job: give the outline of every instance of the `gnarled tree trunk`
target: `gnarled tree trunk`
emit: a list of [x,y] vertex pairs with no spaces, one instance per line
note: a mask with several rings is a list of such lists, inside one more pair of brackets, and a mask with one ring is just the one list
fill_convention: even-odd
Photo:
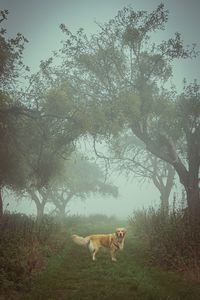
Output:
[[47,200],[47,195],[44,193],[40,193],[41,197],[41,200],[38,196],[35,190],[31,189],[29,190],[29,194],[30,194],[33,201],[35,202],[37,211],[37,219],[39,220],[43,217],[44,213],[44,208],[46,204]]
[[2,192],[2,188],[0,188],[0,218],[3,214],[3,203]]
[[[187,140],[187,150],[188,170],[184,165],[176,150],[176,146],[174,141],[166,135],[161,135],[162,141],[161,141],[160,149],[157,144],[142,133],[140,129],[137,131],[133,130],[137,137],[138,137],[147,145],[147,150],[156,156],[172,165],[176,171],[179,177],[181,183],[184,187],[186,192],[189,217],[190,224],[193,226],[200,223],[200,190],[198,184],[199,179],[200,155],[199,142],[200,134],[200,130],[196,131],[197,134],[193,133],[186,134]],[[162,147],[165,149],[162,152]]]
[[160,201],[161,201],[160,205],[160,209],[162,213],[164,216],[168,216],[169,210],[169,198],[174,182],[175,171],[173,167],[170,165],[168,163],[166,168],[167,176],[166,183],[163,182],[163,177],[161,176],[154,176],[152,179],[155,186],[156,186],[160,193]]

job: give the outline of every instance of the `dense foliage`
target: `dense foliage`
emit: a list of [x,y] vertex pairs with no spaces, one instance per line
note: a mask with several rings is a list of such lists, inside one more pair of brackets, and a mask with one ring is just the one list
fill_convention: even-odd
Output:
[[200,241],[199,228],[195,229],[189,225],[188,218],[184,215],[184,211],[181,209],[173,209],[167,219],[163,215],[162,211],[152,208],[136,211],[130,219],[130,226],[136,238],[138,238],[142,241],[142,245],[146,248],[147,252],[150,257],[153,264],[157,264],[169,270],[175,270],[191,279],[199,281],[200,279]]
[[29,289],[33,278],[46,266],[47,258],[54,254],[54,255],[62,249],[65,243],[66,237],[66,232],[62,233],[61,229],[56,220],[48,216],[46,216],[39,222],[32,218],[19,214],[4,214],[0,221],[0,277],[0,292],[2,293],[11,290],[22,290]]

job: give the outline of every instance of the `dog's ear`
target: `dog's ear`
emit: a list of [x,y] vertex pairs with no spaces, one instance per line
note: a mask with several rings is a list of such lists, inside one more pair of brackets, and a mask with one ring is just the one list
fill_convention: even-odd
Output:
[[124,228],[123,229],[124,234],[126,234],[127,230],[128,229]]

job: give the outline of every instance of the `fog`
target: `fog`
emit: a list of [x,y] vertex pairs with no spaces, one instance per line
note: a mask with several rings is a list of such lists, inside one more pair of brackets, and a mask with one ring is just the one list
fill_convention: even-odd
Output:
[[[87,0],[83,1],[79,0],[59,0],[55,1],[49,0],[20,0],[16,1],[12,0],[0,0],[1,9],[8,9],[9,13],[7,25],[7,31],[10,36],[14,35],[18,32],[22,33],[29,41],[24,52],[24,62],[30,67],[32,72],[36,72],[39,67],[40,61],[48,58],[52,52],[60,47],[60,42],[63,38],[59,25],[63,22],[73,33],[80,27],[84,28],[88,34],[96,32],[97,28],[95,21],[103,23],[116,15],[117,11],[126,5],[130,5],[137,10],[146,10],[150,11],[160,4],[160,0],[151,0],[147,1],[139,0],[134,1],[116,0],[105,1]],[[132,175],[126,176],[122,174],[115,174],[110,177],[111,182],[115,185],[119,187],[119,194],[116,199],[111,197],[90,196],[84,201],[77,199],[70,202],[67,208],[71,214],[89,214],[100,213],[122,217],[129,216],[133,210],[152,205],[158,205],[159,201],[159,194],[153,185],[149,182],[142,183]],[[182,36],[186,44],[195,43],[200,43],[199,32],[199,20],[200,2],[197,0],[188,1],[184,0],[164,0],[165,7],[170,11],[169,19],[165,31],[156,35],[157,40],[163,40],[167,38],[177,31],[182,33]],[[199,77],[200,73],[200,60],[199,58],[194,61],[190,60],[186,61],[176,62],[173,74],[173,80],[178,90],[181,90],[183,78],[186,76],[189,81]],[[5,194],[5,204],[8,210],[23,212],[29,214],[36,214],[35,204],[29,200],[24,200],[20,202],[11,201]],[[45,212],[50,212],[53,208],[49,204]]]
[[[67,206],[66,211],[69,211],[68,214],[79,214],[83,215],[100,214],[104,214],[110,216],[116,215],[119,218],[125,218],[131,216],[134,210],[135,210],[151,206],[158,207],[159,201],[159,194],[156,190],[152,188],[152,185],[147,183],[141,184],[136,181],[132,180],[132,182],[127,182],[127,179],[121,176],[112,181],[119,187],[119,195],[117,198],[96,196],[90,196],[85,200],[75,199]],[[23,199],[17,202],[12,200],[15,200],[15,196],[9,198],[5,196],[5,203],[6,209],[15,212],[19,212],[24,213],[30,215],[36,215],[36,210],[35,203],[29,199]],[[55,207],[51,204],[47,204],[45,208],[45,213],[51,214]]]

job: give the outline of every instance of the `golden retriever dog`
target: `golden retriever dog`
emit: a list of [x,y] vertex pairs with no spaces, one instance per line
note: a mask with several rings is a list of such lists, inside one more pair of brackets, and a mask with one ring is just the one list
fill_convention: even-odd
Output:
[[110,249],[110,252],[112,261],[116,261],[116,259],[115,254],[118,249],[123,250],[124,245],[124,241],[126,232],[126,228],[116,228],[115,232],[110,234],[96,234],[83,237],[76,235],[72,235],[72,239],[75,243],[79,245],[88,247],[92,255],[92,260],[95,261],[97,252],[98,252],[101,247]]

